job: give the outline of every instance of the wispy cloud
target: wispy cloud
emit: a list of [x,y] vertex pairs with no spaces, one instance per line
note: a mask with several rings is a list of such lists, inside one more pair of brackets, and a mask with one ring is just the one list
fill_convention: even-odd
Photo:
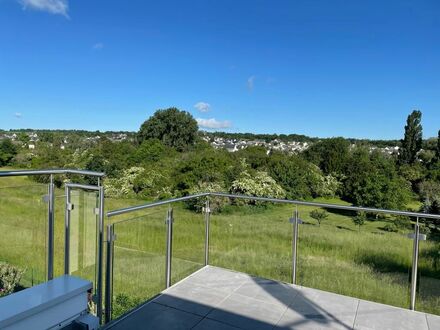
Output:
[[96,43],[92,46],[93,50],[100,50],[104,48],[104,44],[101,42],[97,42],[99,43]]
[[253,91],[254,87],[254,85],[256,77],[254,75],[250,76],[247,80],[247,86],[250,91]]
[[211,107],[211,105],[209,103],[203,102],[202,101],[197,103],[194,106],[195,108],[201,112],[209,112]]
[[20,119],[21,117],[22,119],[22,113],[18,112],[14,113],[14,115],[15,117]]
[[233,124],[229,121],[219,121],[214,118],[207,119],[197,118],[196,120],[200,128],[213,129],[217,129],[230,128],[232,125]]
[[56,14],[61,15],[69,19],[68,13],[68,9],[69,5],[67,0],[18,0],[24,8],[22,9],[30,9],[44,11],[48,12],[52,14]]

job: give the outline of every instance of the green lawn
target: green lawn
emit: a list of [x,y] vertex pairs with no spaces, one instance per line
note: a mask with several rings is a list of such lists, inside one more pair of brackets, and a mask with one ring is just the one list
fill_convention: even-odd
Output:
[[[360,298],[403,307],[409,307],[409,276],[411,264],[412,242],[404,233],[390,233],[382,229],[392,219],[384,218],[368,221],[360,230],[350,221],[353,214],[329,212],[329,216],[319,227],[308,213],[315,208],[299,206],[299,212],[304,224],[300,225],[299,241],[298,284]],[[292,227],[288,220],[295,209],[292,205],[270,205],[266,208],[229,207],[226,212],[211,215],[210,264],[286,282],[291,282],[291,249]],[[126,220],[114,226],[116,234],[114,265],[114,277],[115,315],[119,315],[131,304],[159,293],[165,286],[165,220],[167,205],[117,217],[111,221]],[[47,207],[42,198],[47,188],[25,178],[0,178],[0,259],[27,269],[22,284],[27,286],[44,281],[46,265],[46,231]],[[177,203],[174,207],[173,274],[171,279],[175,282],[203,266],[204,254],[204,216],[187,210],[183,203]],[[72,218],[75,223],[76,237],[71,257],[74,261],[75,274],[93,279],[95,266],[94,245],[94,215],[91,211],[95,202],[93,194],[79,194],[74,197],[78,205]],[[420,280],[417,309],[440,315],[440,265],[439,244],[433,241],[420,242]],[[64,218],[64,190],[57,190],[56,217],[56,235],[55,274],[63,274]],[[139,200],[106,199],[106,210],[143,203]],[[342,201],[319,199],[327,202],[338,203]]]

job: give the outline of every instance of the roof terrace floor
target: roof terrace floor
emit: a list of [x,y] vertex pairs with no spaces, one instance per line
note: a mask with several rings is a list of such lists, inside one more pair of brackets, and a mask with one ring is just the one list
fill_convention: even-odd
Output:
[[422,313],[371,302],[309,288],[287,284],[211,266],[207,266],[166,290],[154,299],[146,303],[119,320],[109,324],[106,328],[111,330],[130,329],[164,329],[227,330],[304,329],[342,329],[419,330],[429,330],[440,329],[440,316]]

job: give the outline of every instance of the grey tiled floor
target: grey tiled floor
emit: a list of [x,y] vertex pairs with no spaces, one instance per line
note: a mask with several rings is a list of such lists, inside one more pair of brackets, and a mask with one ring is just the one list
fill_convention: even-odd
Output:
[[431,315],[361,300],[313,289],[301,287],[254,277],[245,274],[210,266],[208,266],[166,290],[159,296],[138,309],[119,322],[111,324],[108,328],[112,330],[129,329],[157,329],[234,330],[297,329],[301,330],[337,329],[424,330],[440,329],[440,316]]

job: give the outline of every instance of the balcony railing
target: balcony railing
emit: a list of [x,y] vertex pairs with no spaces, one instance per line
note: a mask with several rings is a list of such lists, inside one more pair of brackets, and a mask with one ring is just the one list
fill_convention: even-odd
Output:
[[[96,314],[107,322],[208,264],[236,270],[263,277],[358,297],[412,309],[418,308],[438,314],[440,303],[438,291],[440,280],[440,261],[433,242],[419,243],[425,237],[420,234],[421,226],[419,219],[440,219],[440,215],[323,203],[237,195],[225,193],[204,193],[114,210],[107,213],[107,235],[104,237],[104,189],[102,185],[103,173],[77,170],[57,169],[50,170],[0,171],[0,178],[38,175],[47,176],[46,184],[28,184],[18,187],[0,188],[0,215],[5,221],[0,221],[5,233],[12,235],[6,242],[0,238],[4,261],[19,261],[19,266],[29,267],[25,286],[30,286],[63,274],[72,274],[93,281],[95,289]],[[389,234],[379,228],[360,234],[345,222],[360,212],[395,217],[400,216],[412,218],[411,227],[407,232],[413,240],[402,234]],[[97,178],[97,185],[78,183],[66,183],[64,191],[54,187],[55,176],[64,174]],[[328,211],[330,225],[312,226],[309,212],[315,208]],[[222,205],[221,212],[215,212],[218,205]],[[254,205],[243,207],[247,202]],[[370,229],[376,225],[372,221]]]
[[[63,274],[72,274],[90,280],[94,285],[94,296],[96,304],[96,312],[99,317],[102,313],[103,281],[103,262],[104,190],[102,184],[105,173],[82,170],[70,169],[50,169],[46,170],[34,170],[0,171],[0,180],[5,180],[9,177],[43,176],[47,184],[26,182],[17,186],[0,186],[0,226],[2,233],[0,240],[1,260],[26,270],[22,282],[24,286],[32,286],[52,279]],[[56,188],[54,182],[57,175],[65,175],[97,178],[97,186],[71,183],[66,183],[64,191]],[[60,265],[64,259],[64,266]]]
[[[420,286],[419,261],[419,249],[421,236],[419,218],[440,219],[440,215],[334,204],[237,195],[225,193],[202,193],[193,195],[120,209],[108,212],[107,216],[112,223],[107,226],[107,247],[105,313],[107,321],[123,313],[141,301],[154,297],[164,289],[202,267],[211,264],[277,280],[321,289],[404,307],[414,310]],[[413,235],[384,234],[380,236],[380,231],[361,235],[341,225],[337,231],[321,232],[326,229],[307,225],[308,211],[317,208],[338,214],[339,218],[349,219],[363,212],[376,215],[401,216],[413,219]],[[263,207],[262,213],[240,212],[240,206],[245,200],[256,205],[256,209]],[[228,212],[212,213],[212,204],[220,200],[228,200]],[[420,298],[421,305],[431,304],[429,311],[440,307],[440,303],[433,298],[427,302]],[[190,212],[182,203],[197,204],[202,213]],[[320,262],[312,259],[324,254],[331,263],[317,266]],[[356,270],[348,269],[350,265],[345,265],[350,258],[358,263]],[[430,280],[440,282],[440,270]],[[351,279],[343,273],[345,266],[351,274]],[[282,203],[283,208],[269,208]],[[337,253],[351,255],[344,259]],[[372,268],[372,274],[361,273]],[[423,269],[429,268],[424,261]],[[321,249],[320,254],[312,249]],[[257,265],[266,263],[265,268]]]

